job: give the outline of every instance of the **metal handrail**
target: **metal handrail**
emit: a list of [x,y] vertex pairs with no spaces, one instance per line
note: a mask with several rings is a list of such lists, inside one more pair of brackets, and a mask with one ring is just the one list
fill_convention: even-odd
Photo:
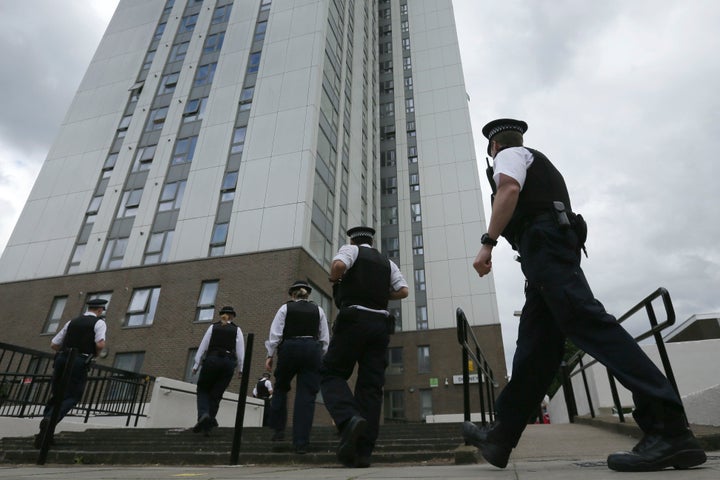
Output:
[[[480,349],[479,343],[462,309],[457,307],[456,313],[458,341],[462,348],[462,356],[464,415],[464,421],[471,421],[469,377],[469,360],[472,359],[477,366],[478,374],[478,385],[481,414],[481,421],[483,425],[487,424],[486,410],[489,412],[490,422],[494,421],[495,415],[495,389],[499,386],[489,365]],[[486,409],[486,399],[488,404]]]
[[[676,320],[676,316],[669,293],[665,288],[661,287],[642,300],[616,320],[621,324],[644,308],[651,328],[632,338],[638,343],[647,338],[654,337],[666,376],[677,394],[680,395],[661,332],[674,324]],[[595,419],[595,413],[592,402],[586,374],[586,370],[598,362],[594,359],[584,364],[582,358],[587,354],[579,349],[570,359],[561,366],[561,373],[569,421],[574,423],[574,417],[578,415],[574,392],[572,385],[571,378],[578,374],[582,375],[586,395],[590,411],[591,417]],[[608,369],[607,373],[614,404],[621,424],[625,421],[615,379]],[[661,298],[666,314],[666,319],[662,322],[658,322],[652,303],[656,298]]]

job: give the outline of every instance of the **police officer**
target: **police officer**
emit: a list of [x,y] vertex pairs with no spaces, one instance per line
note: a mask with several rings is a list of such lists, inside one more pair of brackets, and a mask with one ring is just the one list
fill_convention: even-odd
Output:
[[241,329],[233,323],[236,313],[232,306],[224,306],[219,313],[220,321],[212,324],[207,330],[196,353],[195,362],[192,370],[194,375],[202,363],[197,385],[197,423],[193,428],[193,433],[203,432],[206,437],[213,427],[218,425],[216,417],[223,394],[231,380],[236,367],[239,369],[238,376],[242,374],[244,355],[244,341]]
[[329,334],[326,315],[322,308],[307,299],[312,289],[306,281],[296,281],[289,289],[290,300],[279,308],[272,322],[268,339],[265,344],[267,350],[266,369],[271,370],[273,366],[273,356],[277,352],[277,366],[275,370],[275,389],[270,405],[269,426],[274,429],[273,441],[283,440],[287,419],[287,397],[293,377],[297,376],[297,391],[295,397],[293,417],[293,443],[296,453],[301,454],[307,453],[310,432],[314,416],[315,400],[320,384],[320,368],[322,356],[327,350],[329,341]]
[[[334,301],[339,310],[333,329],[333,334],[328,351],[323,360],[321,388],[325,404],[341,434],[337,455],[339,461],[345,466],[363,468],[368,467],[378,434],[382,403],[389,335],[394,329],[394,319],[387,310],[388,300],[408,297],[408,285],[397,266],[383,254],[372,247],[375,230],[364,225],[347,230],[351,243],[341,247],[333,259],[329,280],[333,283]],[[350,389],[347,382],[357,363],[358,371],[354,394]]]
[[262,376],[258,381],[252,392],[254,398],[258,398],[264,401],[263,417],[262,426],[268,426],[268,421],[270,404],[270,400],[273,392],[273,388],[270,379],[270,372],[264,372]]
[[667,467],[686,468],[705,463],[706,455],[688,427],[681,401],[669,382],[624,329],[593,295],[580,266],[580,254],[587,230],[582,217],[573,213],[564,179],[546,156],[535,150],[523,147],[523,135],[528,128],[525,122],[512,119],[497,119],[483,127],[483,134],[489,140],[488,154],[495,159],[490,177],[495,194],[488,232],[482,236],[480,250],[472,265],[481,277],[489,273],[492,266],[492,250],[501,234],[519,251],[521,267],[527,280],[524,305],[521,316],[511,379],[496,400],[497,422],[489,428],[479,428],[468,421],[462,426],[465,439],[479,448],[488,462],[503,469],[506,465],[511,451],[517,444],[529,417],[541,402],[561,362],[566,337],[581,349],[605,365],[618,380],[633,393],[635,408],[633,415],[645,435],[632,452],[613,453],[607,459],[609,468],[619,471],[642,471],[659,470]]
[[106,308],[107,300],[96,298],[88,301],[86,310],[84,314],[66,323],[60,331],[51,339],[51,348],[57,352],[54,361],[51,389],[51,397],[44,410],[43,417],[40,423],[40,432],[35,438],[35,448],[40,448],[43,436],[47,433],[54,433],[54,427],[50,423],[59,390],[62,377],[71,349],[75,349],[77,353],[70,370],[70,378],[60,404],[57,422],[63,419],[70,410],[79,402],[82,397],[87,379],[87,373],[89,362],[105,348],[106,332],[106,322],[100,318]]

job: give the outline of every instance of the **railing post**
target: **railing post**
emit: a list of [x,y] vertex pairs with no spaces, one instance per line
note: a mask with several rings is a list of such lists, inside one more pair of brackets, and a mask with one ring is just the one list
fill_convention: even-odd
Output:
[[563,391],[565,399],[569,422],[574,424],[574,420],[577,413],[577,408],[575,402],[574,393],[570,376],[570,367],[564,360],[561,364],[561,373],[563,381]]
[[235,424],[231,454],[230,465],[238,465],[239,454],[242,438],[242,433],[244,422],[244,415],[249,381],[249,377],[252,354],[254,338],[254,333],[248,333],[242,372],[238,404],[236,414]]
[[[579,358],[580,371],[582,376],[583,382],[584,387],[588,403],[590,412],[592,418],[595,418],[595,414],[592,399],[590,393],[589,386],[584,366],[582,361],[582,357]],[[575,413],[577,416],[577,407],[575,402]]]
[[[478,379],[478,388],[480,400],[481,420],[482,426],[487,424],[485,409],[485,398],[482,379],[483,377],[483,372],[485,369],[486,365],[484,362],[482,365],[478,365],[477,371]],[[481,351],[480,353],[479,347],[476,346],[476,358],[482,358]]]
[[622,410],[622,406],[620,401],[616,383],[614,378],[608,369],[607,374],[608,372],[608,377],[612,396],[615,407],[618,411],[619,421],[624,424],[625,422],[624,414]]

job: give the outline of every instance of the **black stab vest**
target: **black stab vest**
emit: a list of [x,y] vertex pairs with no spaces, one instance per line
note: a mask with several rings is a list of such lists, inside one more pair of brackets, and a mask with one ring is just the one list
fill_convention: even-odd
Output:
[[531,152],[534,159],[527,171],[525,183],[519,195],[517,206],[509,223],[502,234],[515,249],[515,242],[518,234],[522,232],[528,221],[539,214],[545,212],[553,212],[553,201],[562,201],[567,212],[572,212],[568,191],[563,176],[543,153],[526,147],[522,147]]
[[317,305],[309,301],[288,301],[286,305],[287,310],[283,332],[283,339],[295,337],[312,337],[317,339],[320,319],[319,309]]
[[263,399],[267,399],[270,395],[269,389],[267,387],[265,383],[267,379],[263,376],[258,382],[256,386],[257,398]]
[[95,316],[91,315],[84,315],[74,319],[69,323],[63,343],[63,349],[75,348],[82,354],[96,355],[96,350],[95,335],[94,328],[96,323],[99,319]]
[[208,352],[218,351],[221,352],[228,351],[235,355],[236,349],[237,332],[238,328],[235,324],[231,322],[225,325],[221,322],[213,323],[211,336],[208,349]]
[[345,274],[341,282],[336,284],[334,288],[334,300],[337,307],[341,308],[353,305],[358,305],[373,309],[382,310],[387,309],[390,294],[391,278],[391,270],[390,263],[387,257],[374,248],[358,246],[358,255],[353,265]]

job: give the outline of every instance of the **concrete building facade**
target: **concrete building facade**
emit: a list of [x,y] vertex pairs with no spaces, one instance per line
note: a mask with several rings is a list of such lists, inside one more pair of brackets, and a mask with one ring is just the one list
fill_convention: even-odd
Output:
[[377,228],[377,246],[399,265],[410,285],[411,296],[390,306],[398,321],[390,352],[385,418],[418,421],[430,413],[453,413],[462,409],[461,387],[443,382],[461,371],[459,346],[454,338],[455,308],[463,307],[501,380],[505,377],[504,356],[492,274],[479,280],[470,266],[486,225],[451,0],[121,0],[80,86],[0,261],[0,303],[5,342],[44,349],[61,324],[79,313],[88,297],[108,298],[108,364],[171,378],[191,380],[189,369],[194,349],[221,305],[234,305],[242,331],[255,334],[253,374],[261,375],[265,338],[275,311],[286,299],[287,286],[300,277],[314,285],[313,299],[334,317],[327,272],[334,252],[346,241],[345,230],[361,223]]

